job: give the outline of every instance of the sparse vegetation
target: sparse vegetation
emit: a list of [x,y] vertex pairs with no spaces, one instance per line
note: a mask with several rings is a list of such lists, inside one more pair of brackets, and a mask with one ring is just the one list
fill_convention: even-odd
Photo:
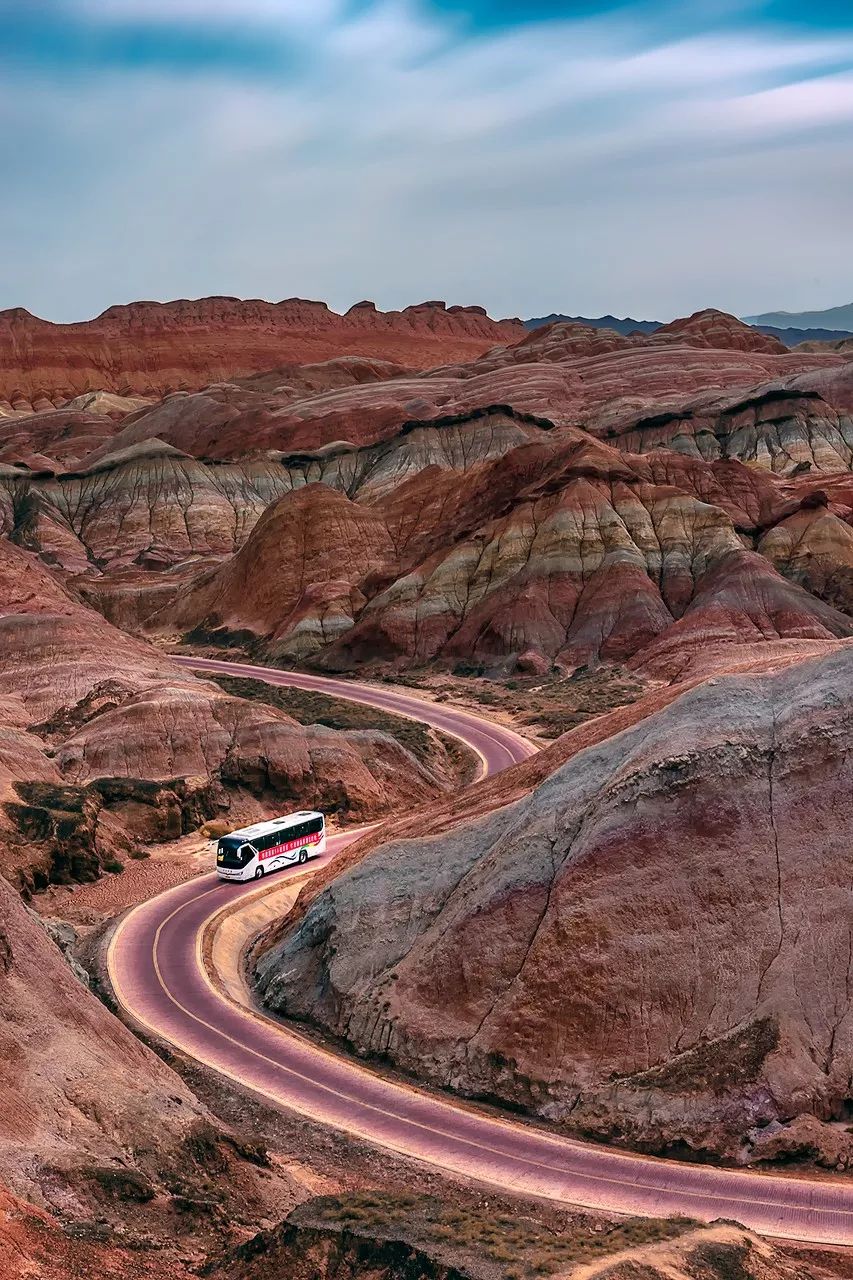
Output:
[[215,674],[212,678],[229,695],[263,702],[276,707],[304,725],[317,724],[340,730],[376,730],[387,733],[399,741],[419,759],[426,761],[431,753],[429,730],[423,723],[388,714],[373,708],[312,691],[289,687],[275,686],[253,679]]
[[590,1219],[580,1219],[576,1225],[559,1231],[530,1218],[500,1212],[491,1217],[429,1196],[402,1193],[394,1194],[377,1191],[317,1198],[300,1206],[289,1219],[300,1226],[332,1228],[384,1239],[399,1239],[430,1253],[449,1251],[457,1261],[462,1254],[480,1267],[494,1267],[508,1280],[528,1280],[567,1271],[573,1266],[631,1248],[671,1239],[696,1226],[686,1219],[658,1219],[636,1218],[591,1228]]
[[400,683],[430,688],[444,698],[458,701],[466,699],[504,713],[512,718],[522,730],[530,730],[543,738],[556,738],[592,718],[637,701],[646,691],[646,684],[640,677],[621,666],[604,664],[593,667],[580,667],[568,676],[556,669],[545,675],[515,674],[508,678],[488,674],[485,664],[466,660],[455,665],[451,676],[437,679],[431,674],[407,673]]
[[455,738],[432,730],[424,723],[332,696],[296,688],[270,685],[250,678],[216,675],[211,677],[224,691],[233,696],[260,701],[279,708],[303,725],[318,724],[332,729],[349,731],[368,730],[383,732],[394,738],[427,766],[437,763],[437,756],[443,752],[452,771],[466,780],[473,775],[476,765],[472,756]]

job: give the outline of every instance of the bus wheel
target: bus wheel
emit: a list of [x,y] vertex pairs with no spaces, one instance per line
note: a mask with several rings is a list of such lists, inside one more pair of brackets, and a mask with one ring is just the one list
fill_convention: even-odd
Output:
[[301,849],[299,855],[298,860],[299,864],[303,864],[307,862],[308,857],[308,853],[306,849]]
[[254,878],[259,881],[264,875],[264,868],[261,866],[259,866],[254,873]]

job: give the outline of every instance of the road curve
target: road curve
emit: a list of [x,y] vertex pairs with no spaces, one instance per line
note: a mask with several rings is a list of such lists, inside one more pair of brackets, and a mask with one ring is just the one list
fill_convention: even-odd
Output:
[[[853,1183],[778,1177],[646,1158],[561,1137],[384,1078],[353,1061],[323,1050],[283,1025],[229,999],[212,982],[201,961],[201,938],[206,925],[225,905],[265,891],[253,883],[223,884],[213,874],[200,876],[135,908],[121,921],[111,940],[107,963],[116,998],[130,1019],[142,1028],[267,1099],[388,1149],[514,1192],[535,1195],[584,1207],[624,1213],[734,1219],[764,1234],[817,1243],[853,1245]],[[429,702],[398,690],[219,661],[180,659],[197,670],[220,671],[329,693],[421,719],[467,742],[480,756],[484,772],[494,772],[529,755],[533,747],[517,734],[467,711]],[[330,838],[322,866],[359,833],[347,833]],[[291,872],[281,872],[272,883],[281,883]]]

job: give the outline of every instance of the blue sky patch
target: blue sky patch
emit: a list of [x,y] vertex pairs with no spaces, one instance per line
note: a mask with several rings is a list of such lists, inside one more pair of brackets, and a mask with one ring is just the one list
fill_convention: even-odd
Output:
[[853,6],[846,0],[466,0],[0,0],[0,163],[3,171],[1,308],[21,305],[55,320],[76,320],[132,298],[217,295],[322,297],[340,309],[365,296],[388,308],[429,297],[483,304],[494,314],[625,313],[664,320],[711,304],[745,315],[773,309],[816,309],[853,298],[849,229],[853,222]]

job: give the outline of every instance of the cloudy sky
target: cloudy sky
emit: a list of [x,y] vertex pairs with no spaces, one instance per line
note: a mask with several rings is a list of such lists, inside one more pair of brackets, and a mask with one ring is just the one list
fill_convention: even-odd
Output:
[[339,310],[367,296],[386,309],[429,298],[481,303],[493,314],[616,313],[664,320],[711,304],[739,313],[836,305],[853,300],[853,2],[847,0],[346,0],[0,0],[0,161],[2,165],[0,307],[20,305],[56,321],[88,318],[114,302],[222,293],[275,299],[295,295],[323,298]]

